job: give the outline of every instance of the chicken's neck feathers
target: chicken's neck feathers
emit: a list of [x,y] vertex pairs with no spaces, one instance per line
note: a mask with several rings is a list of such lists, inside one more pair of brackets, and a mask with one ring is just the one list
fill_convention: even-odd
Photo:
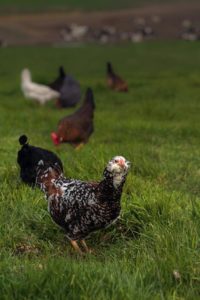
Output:
[[41,190],[45,193],[47,201],[53,199],[51,198],[56,196],[56,198],[60,196],[62,196],[63,192],[60,186],[58,185],[57,184],[57,180],[62,178],[61,174],[58,179],[53,178],[50,180],[46,181],[45,178],[40,182],[38,182],[38,184]]
[[126,176],[122,174],[120,174],[114,175],[106,169],[105,168],[103,175],[104,178],[103,179],[100,184],[102,189],[107,191],[108,193],[112,193],[113,195],[117,195],[122,193],[122,189],[125,182]]

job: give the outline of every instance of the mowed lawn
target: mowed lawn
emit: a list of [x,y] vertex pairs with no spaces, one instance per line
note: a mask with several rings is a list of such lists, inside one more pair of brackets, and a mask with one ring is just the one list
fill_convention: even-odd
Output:
[[[164,43],[153,42],[135,45],[111,46],[88,46],[69,48],[14,48],[0,49],[0,116],[1,120],[0,133],[1,139],[0,150],[0,299],[94,299],[98,300],[155,299],[200,299],[200,122],[200,73],[199,44],[182,42]],[[25,133],[29,138],[30,143],[55,151],[63,160],[66,176],[86,180],[100,180],[106,163],[115,155],[124,155],[132,164],[123,192],[121,217],[118,222],[107,229],[92,234],[87,241],[95,253],[82,258],[75,254],[66,238],[63,230],[53,223],[47,211],[47,204],[42,193],[26,186],[20,180],[16,159],[19,148],[18,137]],[[43,107],[24,98],[20,90],[20,72],[25,67],[29,67],[36,82],[49,82],[53,80],[59,65],[64,65],[67,71],[80,81],[83,94],[88,86],[93,88],[96,103],[95,120],[95,131],[87,145],[79,151],[75,151],[70,145],[62,145],[56,149],[50,139],[50,132],[56,129],[57,120],[75,110],[57,110],[53,101]],[[111,60],[117,72],[127,79],[130,89],[127,94],[118,93],[108,90],[105,84],[105,62]]]

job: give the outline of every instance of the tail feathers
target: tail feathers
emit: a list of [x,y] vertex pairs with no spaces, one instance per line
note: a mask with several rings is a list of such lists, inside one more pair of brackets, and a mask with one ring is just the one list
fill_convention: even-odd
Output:
[[63,66],[60,66],[59,70],[59,74],[61,78],[64,78],[66,75],[65,71]]
[[84,103],[85,102],[86,103],[90,103],[91,107],[94,109],[95,109],[95,105],[93,92],[91,88],[88,88],[86,92],[85,99]]
[[20,145],[24,145],[27,144],[28,139],[26,135],[22,135],[19,137],[19,141]]
[[109,74],[113,74],[113,70],[112,65],[110,62],[107,62],[107,73]]

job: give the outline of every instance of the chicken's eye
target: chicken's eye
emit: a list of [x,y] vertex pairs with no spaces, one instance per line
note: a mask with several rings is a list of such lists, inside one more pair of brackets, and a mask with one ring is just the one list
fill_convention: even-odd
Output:
[[117,163],[120,161],[117,159],[115,159],[114,162]]

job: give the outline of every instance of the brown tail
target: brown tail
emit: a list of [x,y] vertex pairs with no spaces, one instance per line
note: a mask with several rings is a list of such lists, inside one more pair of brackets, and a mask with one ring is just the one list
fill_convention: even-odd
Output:
[[93,92],[91,88],[88,88],[86,92],[84,103],[86,103],[90,105],[92,109],[95,109],[95,105]]
[[91,88],[88,88],[85,95],[84,101],[82,105],[77,112],[77,113],[82,114],[92,117],[93,117],[93,112],[95,108],[95,104],[94,99],[93,92]]

